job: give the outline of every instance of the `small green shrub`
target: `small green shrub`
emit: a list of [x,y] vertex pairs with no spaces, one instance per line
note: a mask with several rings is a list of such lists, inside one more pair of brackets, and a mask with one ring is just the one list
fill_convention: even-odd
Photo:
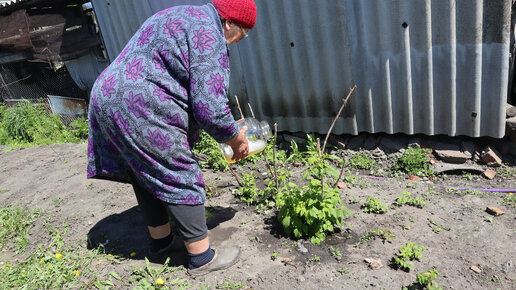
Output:
[[379,199],[372,197],[367,197],[365,206],[364,207],[364,212],[369,213],[381,214],[386,213],[388,209],[387,206],[382,203],[381,199]]
[[279,210],[278,215],[278,219],[282,224],[287,235],[294,234],[295,238],[310,237],[312,244],[318,244],[326,239],[326,232],[334,232],[334,225],[341,226],[344,218],[353,214],[343,205],[339,194],[339,190],[332,188],[326,184],[324,186],[324,194],[322,194],[322,188],[320,180],[311,179],[308,185],[301,189],[295,183],[290,183],[282,190],[278,194],[276,198],[276,204]]
[[410,193],[406,191],[402,191],[402,195],[397,198],[396,202],[398,206],[402,206],[406,204],[412,206],[422,208],[426,205],[426,202],[420,197],[411,197]]
[[192,151],[197,154],[203,154],[207,157],[207,161],[200,161],[201,166],[216,170],[224,171],[229,169],[228,164],[218,146],[218,143],[210,135],[203,131],[202,130],[199,140],[195,145]]
[[393,168],[395,171],[399,171],[414,175],[420,176],[424,176],[432,173],[429,167],[429,159],[427,155],[425,150],[420,148],[408,148],[402,155],[401,157],[397,159],[395,164]]
[[401,269],[408,272],[413,269],[413,265],[411,261],[415,259],[421,261],[422,257],[422,253],[425,247],[412,242],[408,242],[403,246],[402,246],[397,257],[393,257],[393,262],[396,268]]
[[303,155],[303,151],[302,153],[299,148],[297,143],[293,140],[291,140],[290,149],[290,153],[287,159],[286,158],[286,162],[290,162],[294,163],[298,162],[303,164],[307,162],[306,161]]
[[365,153],[361,153],[355,154],[349,159],[348,164],[352,167],[358,169],[364,169],[368,170],[372,168],[375,164],[375,160],[368,154],[364,152]]
[[416,276],[418,282],[420,286],[424,287],[424,289],[433,290],[442,290],[442,289],[434,280],[439,276],[439,272],[435,269],[433,269],[428,271],[421,274],[417,274]]

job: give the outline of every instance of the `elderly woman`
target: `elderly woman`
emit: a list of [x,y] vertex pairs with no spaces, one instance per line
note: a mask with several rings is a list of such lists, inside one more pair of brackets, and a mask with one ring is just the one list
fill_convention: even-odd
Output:
[[[208,237],[205,215],[205,185],[200,167],[191,150],[203,129],[221,143],[226,143],[233,148],[235,160],[243,159],[248,153],[248,141],[232,116],[228,104],[227,93],[230,71],[228,46],[243,39],[256,22],[257,10],[253,0],[215,0],[203,6],[177,6],[161,11],[146,20],[113,63],[99,76],[92,90],[89,109],[88,178],[99,178],[131,182],[139,205],[146,221],[151,238],[148,257],[159,258],[172,250],[186,247],[189,255],[189,272],[195,276],[229,267],[235,263],[240,253],[238,248],[211,249]],[[169,215],[175,223],[179,236],[173,234],[169,225]]]

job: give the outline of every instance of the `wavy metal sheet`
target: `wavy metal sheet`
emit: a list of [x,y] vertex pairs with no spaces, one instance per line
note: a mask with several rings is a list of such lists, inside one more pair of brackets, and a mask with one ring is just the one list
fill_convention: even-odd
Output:
[[[332,131],[337,134],[365,132],[442,134],[453,136],[457,135],[503,137],[505,132],[505,113],[509,68],[509,44],[511,1],[499,0],[379,0],[363,1],[359,0],[275,1],[255,0],[258,7],[258,21],[248,38],[231,48],[231,95],[238,95],[241,104],[251,103],[257,118],[278,123],[279,130],[325,133],[352,85],[356,84],[358,88]],[[153,13],[170,6],[188,3],[201,4],[208,1],[122,0],[93,0],[93,5],[101,30],[109,58],[113,60],[142,22]],[[243,106],[247,116],[250,110]]]

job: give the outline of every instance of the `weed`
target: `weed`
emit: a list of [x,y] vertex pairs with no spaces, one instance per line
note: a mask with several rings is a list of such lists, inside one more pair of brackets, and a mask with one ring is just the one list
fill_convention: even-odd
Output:
[[361,237],[359,243],[358,241],[357,245],[363,242],[366,242],[374,239],[377,237],[382,239],[383,243],[385,243],[385,241],[390,242],[391,242],[391,240],[395,239],[395,237],[390,230],[386,229],[376,229],[368,232],[363,236]]
[[346,184],[348,188],[352,188],[353,186],[357,185],[358,181],[357,182],[357,177],[350,172],[346,172],[343,179]]
[[223,283],[219,284],[216,285],[216,289],[242,289],[247,287],[247,285],[241,282],[236,282],[224,281]]
[[343,256],[342,255],[340,248],[335,248],[332,246],[330,246],[329,250],[332,257],[339,259]]
[[406,187],[409,188],[416,189],[417,187],[417,183],[411,182],[410,182],[406,184]]
[[464,171],[462,173],[462,178],[468,181],[472,181],[473,180],[473,176],[470,172]]
[[274,252],[273,253],[271,256],[271,260],[275,261],[276,260],[279,258],[279,254],[280,253]]
[[507,206],[516,207],[516,195],[513,194],[515,193],[509,192],[511,193],[507,193],[504,197],[502,204]]
[[171,276],[167,274],[178,271],[182,271],[180,267],[172,267],[168,266],[170,259],[168,257],[164,264],[158,267],[150,266],[149,260],[145,258],[146,267],[142,268],[133,268],[132,273],[128,281],[135,284],[135,288],[144,289],[153,289],[158,287],[167,286],[175,286],[174,288],[186,289],[192,286],[187,283],[187,280],[184,278],[181,279],[174,275]]
[[505,179],[514,178],[516,175],[516,169],[514,169],[508,166],[504,165],[505,166],[499,167],[496,170],[497,175]]
[[412,175],[423,176],[432,174],[432,172],[429,168],[429,162],[427,154],[425,149],[417,148],[408,148],[402,155],[401,157],[397,159],[395,164],[393,168],[394,171],[399,171],[407,173]]
[[18,103],[16,106],[3,110],[3,117],[1,121],[3,130],[0,134],[0,144],[8,145],[16,147],[21,147],[41,145],[46,145],[55,143],[78,142],[83,140],[75,136],[66,128],[58,117],[47,112],[42,104],[34,104],[27,101]]
[[16,249],[20,251],[24,251],[29,242],[26,236],[29,230],[42,212],[39,210],[34,210],[28,213],[27,209],[23,209],[18,207],[8,206],[0,208],[0,250],[4,248],[9,242],[13,242],[16,246]]
[[291,140],[290,145],[290,153],[287,159],[286,158],[286,162],[299,163],[306,163],[306,160],[303,155],[304,155],[303,152],[300,151],[297,143],[293,140]]
[[397,198],[396,201],[397,206],[402,206],[406,204],[412,206],[420,208],[423,208],[426,204],[426,202],[420,197],[411,197],[410,193],[406,191],[402,191],[402,195]]
[[364,207],[364,212],[368,213],[383,214],[387,212],[387,206],[382,203],[381,199],[372,197],[367,197],[365,206]]
[[364,169],[368,170],[372,168],[375,164],[375,160],[372,158],[370,154],[363,152],[365,153],[361,153],[355,154],[348,160],[348,164],[353,168],[360,169]]
[[306,237],[310,237],[312,244],[318,244],[324,240],[326,236],[325,232],[333,232],[335,224],[341,226],[343,219],[352,214],[342,203],[338,190],[332,188],[326,184],[324,187],[324,193],[322,194],[322,189],[321,182],[315,179],[311,179],[308,185],[300,188],[295,184],[290,182],[285,188],[281,190],[276,197],[276,203],[279,210],[278,214],[278,218],[284,227],[285,231],[289,235],[293,233],[296,238]]
[[321,260],[319,256],[318,255],[314,255],[310,260],[313,262],[319,262]]
[[394,257],[392,261],[395,267],[403,270],[408,272],[413,269],[413,265],[411,261],[415,259],[416,260],[421,261],[422,257],[422,253],[424,249],[424,247],[415,243],[408,242],[403,246],[402,246],[397,257]]
[[342,268],[338,268],[337,271],[338,272],[342,275],[348,274],[349,272],[348,268],[344,267]]
[[64,199],[57,197],[53,199],[53,204],[56,208],[61,206],[64,201]]
[[450,231],[451,229],[452,228],[442,226],[438,224],[434,221],[433,220],[429,220],[429,225],[432,229],[433,232],[437,234],[441,232],[443,230]]
[[76,119],[70,123],[69,128],[70,126],[70,131],[72,135],[78,138],[83,140],[88,138],[88,122],[85,118],[81,117],[81,118]]
[[240,200],[244,201],[248,206],[257,202],[261,193],[261,192],[256,186],[255,178],[253,174],[243,174],[241,180],[243,186],[236,189],[234,193],[236,197],[240,198]]

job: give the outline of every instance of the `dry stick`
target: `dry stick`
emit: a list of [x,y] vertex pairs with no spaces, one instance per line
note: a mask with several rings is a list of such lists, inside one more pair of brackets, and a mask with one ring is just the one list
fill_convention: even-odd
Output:
[[250,109],[252,117],[255,118],[255,116],[252,108],[250,103],[248,103],[248,105]]
[[347,104],[348,101],[350,97],[354,91],[356,87],[356,85],[354,85],[352,89],[350,91],[347,96],[343,101],[343,103],[340,108],[329,129],[324,141],[322,149],[322,152],[323,154],[330,134],[335,124],[343,109]]
[[241,109],[238,99],[239,98],[235,95],[236,102],[238,107],[238,109],[241,115],[241,119],[244,119],[244,116]]
[[[323,153],[320,146],[320,140],[321,139],[317,138],[317,150],[319,154],[320,159],[321,159],[323,163],[325,161],[322,159],[322,155]],[[321,190],[322,198],[324,198],[324,175],[321,175]]]
[[229,163],[228,166],[230,170],[234,176],[237,182],[240,187],[244,187],[243,186],[238,177],[238,176]]
[[278,182],[276,164],[276,152],[275,148],[277,136],[277,123],[274,123],[274,133],[273,150],[273,160],[274,174],[274,178],[276,185],[277,191],[279,191],[279,187]]
[[211,188],[206,182],[205,185],[209,192],[211,192],[212,196],[216,195],[215,194],[213,190]]
[[339,176],[335,182],[333,186],[333,188],[336,188],[338,183],[340,180],[343,174],[343,173],[345,166],[345,162],[343,159],[342,165]]

